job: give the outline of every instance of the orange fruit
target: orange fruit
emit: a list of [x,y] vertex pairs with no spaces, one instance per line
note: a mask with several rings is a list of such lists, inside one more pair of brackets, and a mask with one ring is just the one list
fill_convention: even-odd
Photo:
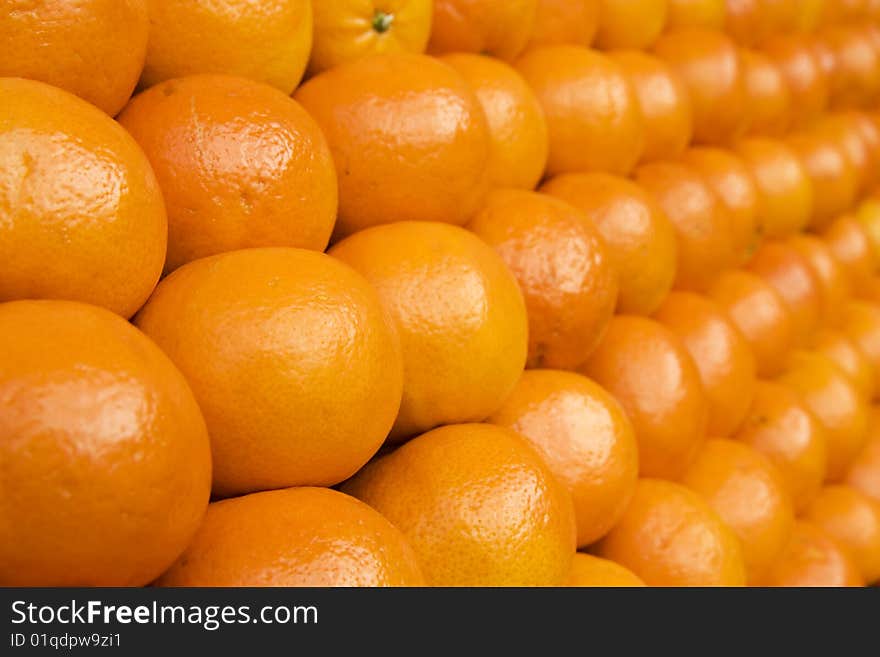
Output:
[[0,460],[0,506],[4,520],[0,528],[0,586],[144,586],[172,563],[189,542],[203,517],[210,493],[211,459],[205,422],[183,376],[151,341],[121,318],[101,308],[68,301],[19,301],[0,304]]
[[858,25],[828,27],[820,33],[820,37],[826,47],[830,49],[835,61],[834,73],[830,78],[830,98],[832,107],[855,107],[864,106],[875,100],[880,89],[880,53],[875,46],[871,36]]
[[727,436],[740,425],[749,409],[756,382],[756,363],[749,344],[723,311],[711,300],[693,293],[672,292],[653,317],[677,335],[691,356],[699,372],[709,405],[708,435]]
[[645,49],[651,46],[661,34],[666,25],[668,9],[668,0],[601,0],[601,5],[596,43],[598,47],[606,50],[624,48]]
[[51,1],[6,7],[0,14],[0,40],[4,45],[0,58],[0,77],[18,77],[41,81],[66,90],[86,100],[112,116],[120,110],[134,90],[144,64],[150,27],[146,0],[81,0],[74,2],[62,0]]
[[630,180],[603,173],[564,174],[551,179],[542,186],[540,191],[562,199],[583,212],[598,227],[619,277],[618,312],[650,315],[660,304],[671,288],[675,275],[677,254],[676,237],[671,223],[657,203],[645,190]]
[[644,582],[631,571],[612,561],[580,552],[574,555],[567,585],[573,587],[645,587]]
[[850,555],[863,577],[866,583],[871,584],[880,579],[880,505],[848,485],[826,486],[804,514],[804,520],[817,526],[839,542]]
[[533,30],[529,42],[529,46],[568,44],[588,46],[592,43],[597,33],[602,0],[538,0]]
[[677,157],[684,151],[691,139],[693,130],[692,110],[688,91],[680,77],[662,60],[644,52],[632,50],[609,52],[610,57],[622,68],[636,92],[644,120],[644,146],[641,162]]
[[726,9],[725,0],[668,0],[667,30],[691,27],[697,27],[721,31],[724,27],[726,19]]
[[249,0],[226,0],[220,4],[209,2],[180,2],[176,0],[149,0],[150,35],[141,84],[148,87],[165,80],[194,74],[209,73],[235,75],[267,83],[289,95],[299,84],[307,65],[312,46],[313,28],[312,2],[308,0],[278,0],[256,6]]
[[763,50],[778,67],[788,85],[793,109],[792,118],[797,125],[805,125],[825,111],[829,101],[830,87],[821,59],[815,49],[812,37],[793,34],[776,36],[763,45]]
[[759,244],[761,229],[758,222],[760,213],[760,197],[758,188],[750,169],[741,158],[731,151],[726,149],[706,147],[694,147],[684,153],[682,161],[700,173],[705,181],[728,211],[731,218],[733,235],[731,244],[735,253],[735,264],[741,264],[747,261]]
[[842,332],[834,329],[826,329],[818,334],[812,345],[813,349],[831,359],[852,381],[865,398],[869,400],[873,397],[876,376],[873,366],[866,356],[851,338]]
[[874,305],[880,305],[880,276],[875,275],[869,280],[865,282],[859,292],[859,298]]
[[564,172],[597,170],[624,175],[630,172],[643,152],[645,126],[637,95],[622,68],[607,56],[583,47],[566,45],[532,48],[517,61],[516,66],[535,92],[544,110],[548,126],[550,147],[546,173],[553,175]]
[[236,251],[193,261],[164,279],[135,319],[136,325],[159,344],[187,377],[204,414],[211,437],[214,466],[213,492],[225,496],[296,485],[334,485],[355,473],[379,448],[391,427],[399,407],[402,384],[400,344],[376,294],[360,275],[327,255],[304,250],[279,248]]
[[688,28],[663,35],[654,46],[654,53],[671,65],[681,76],[690,94],[693,109],[694,129],[694,140],[699,143],[717,144],[724,143],[738,136],[746,126],[743,120],[746,108],[746,100],[743,70],[736,46],[732,40],[720,32],[704,29]]
[[158,580],[157,585],[168,587],[285,587],[424,586],[424,579],[414,552],[401,532],[377,512],[354,498],[331,489],[303,487],[260,492],[212,503],[195,537],[176,563]]
[[420,436],[370,464],[344,485],[344,490],[378,510],[407,536],[417,555],[428,583],[437,586],[522,586],[563,584],[570,571],[575,545],[575,521],[570,496],[526,440],[509,429],[483,424],[443,426]]
[[753,137],[736,143],[735,151],[746,163],[752,172],[759,194],[759,225],[764,236],[772,238],[784,237],[798,232],[805,228],[813,212],[814,195],[810,179],[804,166],[796,153],[782,141],[767,138]]
[[619,315],[612,319],[602,341],[581,371],[607,390],[620,402],[633,424],[639,448],[640,475],[675,479],[683,473],[695,456],[706,435],[709,404],[697,368],[684,346],[674,333],[656,321],[642,317]]
[[766,5],[764,0],[726,0],[726,15],[725,26],[726,32],[739,43],[750,46],[762,43],[769,35],[773,28],[766,11]]
[[822,294],[821,285],[806,259],[793,246],[777,241],[767,241],[756,251],[747,268],[762,278],[773,287],[788,307],[792,317],[795,343],[801,346],[807,345],[820,324],[822,316]]
[[577,545],[583,547],[592,544],[606,534],[622,515],[634,491],[638,474],[638,449],[632,425],[618,402],[596,383],[575,373],[552,370],[527,370],[502,407],[489,418],[488,422],[514,430],[529,441],[561,484],[571,493],[577,525]]
[[840,323],[840,310],[849,298],[850,294],[849,282],[845,272],[828,247],[822,240],[813,235],[795,235],[786,242],[801,254],[809,265],[819,283],[822,300],[823,318],[826,324],[834,326]]
[[862,576],[853,560],[842,546],[824,531],[809,523],[798,521],[794,525],[790,539],[778,558],[760,582],[762,586],[783,587],[859,587],[865,585]]
[[870,241],[875,262],[880,263],[880,198],[874,197],[864,199],[855,212],[855,217],[867,235]]
[[731,214],[707,184],[698,171],[681,163],[665,161],[641,165],[634,174],[634,180],[653,196],[673,225],[677,238],[678,261],[675,283],[675,289],[699,291],[706,289],[723,269],[734,264],[738,254],[734,251],[739,245],[734,243],[734,233]]
[[750,446],[762,454],[775,466],[789,494],[795,511],[802,512],[818,493],[824,480],[827,467],[827,448],[824,428],[800,400],[795,392],[783,384],[760,380],[755,384],[753,401],[746,417],[732,438]]
[[874,122],[865,115],[857,112],[849,112],[829,115],[820,120],[815,127],[818,133],[823,135],[836,144],[855,171],[858,177],[858,192],[868,191],[876,179],[876,172],[878,161],[878,154],[874,152],[880,143],[880,132]]
[[537,12],[537,0],[507,0],[503,3],[492,0],[434,0],[433,19],[428,49],[433,55],[451,52],[469,52],[486,54],[506,60],[513,60],[527,45],[531,36]]
[[462,225],[479,209],[489,188],[487,175],[491,144],[486,119],[481,105],[464,78],[448,65],[428,56],[413,54],[372,55],[318,74],[298,89],[294,96],[316,120],[326,136],[336,167],[339,185],[339,211],[334,235],[339,238],[370,226],[404,220],[439,221]]
[[803,0],[800,2],[791,2],[791,0],[763,0],[765,19],[769,24],[769,29],[771,34],[778,33],[789,33],[793,31],[799,19],[799,15],[803,9],[798,5],[803,4]]
[[0,302],[26,298],[52,298],[77,300],[102,306],[128,318],[144,303],[158,281],[166,255],[167,223],[162,196],[147,158],[126,131],[97,108],[64,91],[39,82],[10,78],[0,79]]
[[153,166],[166,203],[169,225],[168,254],[165,266],[166,273],[194,259],[243,248],[286,246],[324,251],[332,233],[337,207],[336,174],[329,148],[317,124],[299,104],[269,85],[229,76],[200,75],[163,82],[136,96],[119,115],[120,122],[142,147]]
[[875,375],[874,391],[876,396],[880,391],[880,306],[861,301],[853,301],[840,307],[837,311],[841,316],[841,328],[850,338],[868,359],[873,367]]
[[751,50],[741,49],[739,53],[743,69],[744,82],[747,101],[748,125],[748,134],[761,136],[778,137],[786,132],[790,124],[793,105],[789,89],[781,72],[771,59],[761,52]]
[[880,407],[875,405],[871,407],[869,418],[869,428],[868,441],[863,449],[850,465],[844,477],[843,482],[859,491],[876,502],[880,504]]
[[433,9],[431,0],[345,0],[333,2],[312,2],[313,20],[313,41],[307,71],[311,76],[333,67],[371,54],[404,52],[424,53],[430,36]]
[[530,190],[535,188],[542,176],[548,159],[549,141],[547,124],[540,103],[523,78],[510,66],[498,60],[483,56],[470,54],[451,54],[440,59],[455,68],[471,86],[486,115],[490,140],[490,151],[488,174],[490,184],[496,187],[510,187]]
[[797,133],[787,139],[787,143],[799,157],[810,180],[813,191],[813,209],[809,226],[820,230],[828,225],[837,215],[848,210],[855,202],[860,184],[859,175],[838,144],[814,131]]
[[584,214],[564,201],[543,194],[518,190],[499,190],[491,193],[485,208],[466,226],[499,254],[516,278],[524,297],[529,325],[527,366],[573,369],[582,364],[598,343],[615,309],[618,288],[617,273],[600,233]]
[[638,482],[635,494],[622,519],[597,547],[597,554],[620,564],[629,569],[650,586],[743,586],[746,582],[746,572],[740,543],[737,537],[700,496],[679,484],[655,479],[643,479]]
[[708,290],[707,295],[726,311],[732,322],[740,331],[751,347],[755,357],[758,375],[765,377],[777,375],[784,368],[794,339],[794,322],[788,307],[773,287],[755,274],[740,270],[731,270],[722,274]]
[[822,234],[822,238],[832,254],[840,264],[848,276],[851,287],[856,290],[866,284],[877,271],[878,264],[873,246],[868,233],[860,222],[853,215],[843,215],[834,220]]
[[831,0],[802,0],[799,4],[799,10],[795,16],[794,31],[802,33],[812,33],[821,25],[824,20],[823,12],[824,13]]
[[841,480],[847,468],[864,446],[867,439],[868,417],[868,403],[852,381],[829,357],[813,351],[801,351],[794,354],[787,371],[782,374],[779,381],[793,389],[808,409],[814,414],[825,430],[827,451],[827,466],[826,481],[836,482]]
[[501,406],[521,375],[527,358],[528,322],[524,300],[514,276],[493,249],[467,230],[439,223],[402,222],[365,230],[337,244],[329,253],[359,271],[377,289],[382,304],[397,326],[403,349],[404,384],[403,399],[391,436],[399,440],[442,424],[481,421]]

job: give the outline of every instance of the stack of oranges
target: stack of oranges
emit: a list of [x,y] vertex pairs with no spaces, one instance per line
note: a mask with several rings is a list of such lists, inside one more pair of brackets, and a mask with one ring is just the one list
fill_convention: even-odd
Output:
[[489,586],[870,585],[880,580],[880,3],[852,0],[437,0],[357,1],[53,0],[0,11],[0,585],[219,586]]

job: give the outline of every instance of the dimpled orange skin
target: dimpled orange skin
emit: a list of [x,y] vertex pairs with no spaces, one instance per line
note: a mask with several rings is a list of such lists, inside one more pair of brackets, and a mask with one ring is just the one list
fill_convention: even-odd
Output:
[[813,235],[802,234],[794,236],[786,241],[806,259],[819,283],[822,296],[823,319],[825,324],[829,326],[836,326],[840,324],[841,318],[840,310],[851,296],[850,285],[846,274],[842,267],[822,240]]
[[573,370],[584,362],[600,340],[617,304],[618,276],[609,252],[599,232],[586,215],[568,203],[548,195],[518,190],[498,190],[490,194],[486,205],[466,227],[496,251],[516,278],[524,298],[529,322],[527,367],[546,367]]
[[588,554],[579,552],[574,555],[571,570],[567,582],[568,587],[644,587],[645,583],[640,578],[630,571],[617,563]]
[[440,425],[484,420],[501,405],[518,380],[526,363],[528,340],[528,321],[525,304],[516,280],[499,255],[476,236],[464,229],[437,223],[403,222],[365,230],[337,244],[329,253],[358,270],[376,288],[383,306],[395,323],[402,343],[405,382],[400,412],[391,433],[391,440],[399,440]]
[[668,0],[601,0],[601,7],[599,13],[599,26],[595,41],[598,47],[605,50],[622,48],[645,49],[651,46],[661,34],[666,25],[668,8]]
[[389,454],[369,464],[343,486],[344,491],[368,503],[403,531],[416,553],[428,583],[435,586],[526,586],[563,584],[569,574],[575,549],[575,520],[571,497],[524,438],[509,429],[485,424],[466,424],[441,427],[418,437]]
[[880,579],[880,505],[848,485],[825,486],[804,514],[803,519],[819,527],[840,543],[850,554],[867,584],[873,584]]
[[185,265],[163,280],[135,319],[136,325],[164,349],[188,380],[203,411],[211,437],[214,466],[213,494],[224,496],[297,485],[333,485],[352,475],[376,452],[388,434],[398,410],[402,386],[401,350],[393,325],[383,311],[376,293],[360,275],[327,255],[304,250],[279,248],[243,250],[205,258]]
[[770,238],[779,238],[794,234],[804,229],[809,222],[813,212],[814,196],[811,181],[805,168],[795,151],[781,141],[767,138],[753,137],[736,143],[734,150],[747,164],[751,170],[759,192],[761,209],[759,221],[763,235]]
[[433,8],[431,0],[337,0],[333,2],[312,2],[313,20],[313,42],[307,72],[310,76],[332,67],[370,54],[403,52],[423,53],[426,49],[431,29]]
[[786,143],[798,155],[811,181],[813,192],[813,210],[809,224],[814,230],[822,230],[841,213],[849,209],[855,202],[859,186],[858,174],[840,147],[831,140],[812,132],[803,132],[789,137]]
[[733,437],[761,453],[775,465],[784,483],[796,512],[802,512],[818,493],[824,480],[827,468],[827,448],[824,428],[800,400],[795,392],[785,385],[772,381],[759,380],[755,386],[752,404],[746,417]]
[[699,494],[741,540],[749,583],[757,582],[783,550],[790,536],[794,522],[793,507],[783,479],[773,464],[759,452],[740,442],[724,439],[712,439],[707,441],[697,458],[682,479],[682,483]]
[[332,489],[304,487],[261,492],[212,503],[194,539],[177,561],[155,584],[167,587],[383,587],[424,586],[424,579],[414,552],[401,532],[378,513],[358,500]]
[[652,195],[671,222],[676,233],[678,261],[674,287],[679,290],[702,291],[709,287],[721,271],[735,264],[737,257],[732,218],[730,213],[696,169],[677,162],[664,161],[641,165],[634,174],[634,180]]
[[538,0],[534,25],[528,46],[568,44],[586,46],[591,45],[597,33],[602,0]]
[[864,398],[870,400],[874,397],[875,375],[874,366],[853,340],[844,333],[834,329],[824,329],[815,338],[812,345],[813,349],[831,359],[852,381],[862,394]]
[[782,371],[787,361],[794,339],[794,329],[792,316],[785,303],[773,287],[755,274],[740,270],[733,270],[723,273],[706,294],[722,307],[750,345],[756,360],[758,375],[764,377],[774,376]]
[[848,108],[865,106],[876,99],[880,84],[880,54],[868,33],[857,25],[828,27],[820,32],[819,37],[832,52],[835,62],[834,71],[830,78],[830,98],[832,108]]
[[0,43],[4,44],[0,57],[0,77],[19,77],[41,81],[66,90],[97,106],[111,116],[115,115],[129,98],[138,81],[146,53],[149,25],[146,0],[50,0],[46,2],[17,4],[6,8],[0,14]]
[[690,97],[682,80],[669,65],[658,58],[640,51],[627,50],[608,53],[610,57],[621,67],[635,90],[644,119],[645,139],[641,161],[645,162],[660,159],[677,157],[685,150],[692,137],[693,121]]
[[875,397],[880,391],[880,306],[862,301],[853,301],[842,306],[838,311],[841,316],[841,329],[846,333],[872,364],[876,376],[874,385]]
[[0,302],[25,298],[52,298],[76,300],[105,307],[128,318],[144,303],[159,279],[165,257],[167,237],[167,221],[162,196],[148,160],[133,139],[122,128],[97,108],[70,94],[43,83],[13,78],[0,78]]
[[312,45],[313,24],[312,3],[308,0],[272,0],[256,4],[249,0],[225,0],[221,2],[180,2],[176,0],[147,0],[151,26],[146,58],[140,85],[145,88],[165,80],[194,74],[211,73],[235,75],[267,83],[288,95],[296,88],[305,71]]
[[622,515],[634,491],[638,475],[638,449],[632,425],[617,400],[593,381],[576,373],[553,370],[530,370],[525,372],[504,405],[489,418],[488,422],[511,429],[527,439],[543,459],[555,477],[571,493],[577,524],[577,545],[583,547],[592,544],[606,534]]
[[822,234],[822,238],[832,254],[840,264],[848,276],[851,288],[857,290],[866,284],[877,271],[877,262],[873,246],[867,232],[861,223],[853,215],[843,215],[834,220]]
[[373,55],[323,72],[300,87],[294,96],[317,121],[327,139],[336,165],[339,187],[339,213],[334,235],[337,239],[371,226],[405,220],[436,221],[462,225],[483,205],[487,191],[491,143],[485,114],[469,85],[454,69],[431,57],[411,54]]
[[620,564],[629,569],[650,586],[742,586],[746,584],[746,571],[740,543],[737,537],[700,496],[680,484],[656,479],[642,479],[638,483],[634,497],[622,519],[597,546],[596,554]]
[[323,252],[332,233],[337,207],[336,174],[329,148],[317,124],[296,102],[269,85],[229,76],[200,75],[165,81],[136,96],[121,113],[118,119],[145,151],[152,164],[164,196],[168,215],[169,233],[166,272],[198,258],[243,248],[279,246],[299,247]]
[[676,334],[691,356],[699,372],[709,405],[708,435],[727,436],[739,426],[749,409],[756,384],[756,366],[754,357],[746,340],[717,304],[706,298],[693,293],[672,292],[653,317]]
[[856,458],[850,465],[844,477],[843,482],[880,504],[880,407],[873,405],[870,411],[868,440],[865,446]]
[[494,187],[509,187],[530,190],[535,188],[543,175],[549,152],[549,139],[547,125],[542,108],[535,95],[525,81],[513,68],[501,61],[485,56],[469,54],[453,54],[440,57],[443,61],[457,70],[471,86],[486,115],[491,144],[488,171],[489,182]]
[[830,87],[825,71],[810,36],[793,34],[776,36],[763,46],[763,50],[779,68],[789,88],[794,111],[791,115],[796,125],[806,125],[822,113],[827,107],[829,101]]
[[550,150],[546,173],[550,175],[580,171],[604,171],[624,175],[630,172],[641,156],[644,145],[644,120],[636,93],[620,66],[603,54],[583,47],[568,45],[532,48],[516,62],[516,67],[532,88],[543,107],[548,126]]
[[210,495],[211,461],[206,426],[186,381],[167,358],[151,341],[121,318],[101,308],[68,301],[20,301],[0,304],[0,460],[0,586],[142,586],[149,583],[174,561],[190,540],[202,519]]
[[676,271],[677,249],[675,233],[670,221],[654,199],[642,188],[630,180],[603,173],[565,174],[551,179],[541,187],[541,191],[565,200],[583,212],[599,228],[619,276],[619,289],[617,311],[625,313],[646,315],[655,311],[672,287]]
[[602,342],[581,371],[607,390],[622,404],[634,427],[639,447],[639,463],[641,476],[675,479],[685,472],[706,437],[709,404],[697,369],[681,341],[668,329],[654,320],[634,316],[618,315],[613,318]]
[[694,121],[694,139],[697,143],[716,144],[725,143],[736,137],[745,129],[746,99],[743,71],[736,46],[732,40],[720,32],[695,28],[688,28],[665,34],[655,44],[653,52],[672,66],[683,79],[691,97]]
[[780,137],[786,132],[790,124],[793,105],[789,88],[779,69],[766,55],[758,51],[740,49],[739,53],[744,72],[744,81],[747,100],[748,122],[747,134],[774,137]]
[[691,27],[697,27],[722,31],[725,25],[726,13],[725,0],[668,0],[667,30]]
[[434,0],[434,7],[432,27],[428,50],[432,54],[442,54],[450,52],[462,52],[483,53],[505,60],[511,61],[524,50],[531,36],[537,11],[537,0],[507,0],[500,2],[493,0]]
[[802,401],[825,428],[827,451],[826,482],[840,482],[848,466],[857,456],[867,441],[869,406],[856,386],[831,358],[813,351],[799,351],[794,354],[787,370],[780,376],[779,381],[793,389]]
[[853,560],[841,545],[824,531],[809,523],[798,521],[794,525],[791,536],[786,546],[776,561],[760,581],[760,586],[781,587],[864,587],[864,580]]

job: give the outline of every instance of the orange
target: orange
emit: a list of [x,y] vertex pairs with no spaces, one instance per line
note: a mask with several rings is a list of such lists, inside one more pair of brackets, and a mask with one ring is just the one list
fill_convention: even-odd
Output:
[[649,54],[633,50],[610,52],[610,57],[622,68],[636,92],[644,120],[644,148],[641,158],[643,162],[660,159],[677,157],[684,151],[691,139],[693,130],[693,121],[690,97],[682,79],[665,62]]
[[876,197],[872,197],[864,200],[856,209],[855,214],[857,220],[867,235],[870,241],[875,262],[880,263],[880,198]]
[[588,46],[592,43],[597,33],[602,0],[538,0],[534,25],[528,46],[568,44]]
[[830,78],[830,97],[832,106],[840,108],[865,106],[876,99],[880,88],[880,55],[871,36],[859,25],[830,27],[822,31],[820,36],[825,46],[830,49],[835,61],[834,73]]
[[210,491],[211,459],[205,423],[185,379],[155,345],[123,319],[105,310],[76,302],[58,301],[19,301],[0,304],[0,460],[0,516],[0,586],[142,586],[148,584],[176,559],[195,533],[207,505]]
[[676,162],[663,161],[642,165],[635,171],[634,180],[653,196],[672,223],[676,233],[678,256],[677,272],[674,286],[678,289],[697,291],[705,290],[723,269],[734,264],[738,254],[734,251],[739,245],[734,242],[734,232],[731,214],[707,184],[697,170]]
[[880,276],[875,275],[863,285],[859,292],[859,298],[874,305],[880,305]]
[[567,172],[600,170],[623,175],[629,173],[641,156],[644,145],[645,125],[638,98],[623,69],[609,57],[586,48],[569,45],[557,45],[531,49],[517,61],[517,68],[535,92],[544,110],[548,125],[550,149],[547,170],[549,175]]
[[739,51],[743,68],[744,82],[746,91],[748,120],[748,134],[775,137],[781,136],[787,131],[794,108],[788,86],[781,72],[771,59],[761,52],[743,49]]
[[848,112],[829,115],[820,120],[816,126],[817,132],[825,136],[836,144],[855,171],[858,177],[858,192],[867,191],[872,187],[876,179],[876,172],[878,161],[878,154],[874,152],[880,143],[880,132],[874,122],[865,115],[858,112]]
[[574,555],[567,585],[573,587],[645,587],[644,582],[631,571],[612,561],[580,552]]
[[821,25],[824,20],[823,14],[832,0],[802,0],[799,4],[799,11],[795,17],[794,27],[796,32],[807,33],[812,33]]
[[697,27],[721,31],[724,27],[726,19],[726,7],[725,0],[668,0],[667,30],[691,27]]
[[45,2],[9,5],[0,14],[0,43],[4,43],[0,58],[0,77],[19,77],[42,81],[70,92],[88,101],[112,116],[120,110],[134,90],[144,64],[150,27],[147,11],[148,0],[50,0]]
[[745,419],[733,437],[757,450],[775,465],[790,497],[795,511],[801,512],[819,492],[825,477],[827,466],[827,448],[824,428],[790,388],[782,384],[770,381],[758,381],[755,387],[753,402]]
[[167,79],[202,73],[216,73],[240,76],[267,83],[288,94],[296,88],[306,68],[312,46],[313,26],[312,2],[308,0],[277,0],[256,5],[250,0],[226,0],[222,3],[208,2],[181,2],[177,0],[149,0],[150,34],[141,84],[147,87]]
[[853,301],[840,307],[837,312],[841,315],[841,328],[850,338],[868,359],[873,367],[875,375],[874,391],[876,396],[880,391],[880,306],[861,301]]
[[786,242],[803,256],[811,268],[820,286],[822,300],[823,318],[826,324],[836,327],[840,322],[840,310],[849,298],[850,294],[850,288],[848,279],[844,270],[823,241],[814,235],[795,235]]
[[805,125],[818,116],[826,109],[829,101],[830,87],[824,67],[815,49],[812,37],[792,34],[776,36],[763,46],[763,50],[779,68],[789,88],[793,108],[792,117],[797,125]]
[[868,233],[860,222],[853,215],[843,215],[834,220],[822,234],[822,238],[832,254],[840,264],[848,277],[852,289],[857,290],[868,282],[877,271],[878,264],[873,246]]
[[741,264],[747,261],[760,242],[761,230],[759,225],[760,207],[760,197],[757,185],[749,167],[744,160],[728,149],[705,147],[694,147],[684,153],[682,161],[700,173],[704,180],[729,212],[732,224],[732,246],[734,250],[735,264]]
[[619,275],[618,312],[650,315],[660,304],[671,288],[675,275],[677,254],[676,237],[671,223],[657,203],[645,190],[630,180],[603,173],[564,174],[548,181],[541,187],[541,191],[565,200],[586,214],[602,234],[612,261]]
[[853,559],[866,583],[872,584],[880,578],[880,505],[849,486],[839,485],[826,487],[814,501],[804,516],[805,520],[817,526],[839,542]]
[[720,32],[705,29],[689,28],[662,35],[654,47],[654,53],[667,62],[681,75],[690,94],[693,109],[695,141],[699,143],[718,144],[727,142],[739,135],[746,126],[743,118],[747,108],[743,70],[736,46],[733,41]]
[[756,251],[747,268],[762,278],[773,287],[788,307],[792,317],[795,343],[801,346],[807,345],[820,324],[822,316],[822,294],[821,285],[806,259],[793,247],[782,242],[774,241],[767,241]]
[[561,200],[543,194],[518,190],[499,190],[491,193],[485,208],[466,226],[499,254],[515,277],[524,296],[529,325],[528,367],[545,367],[573,370],[585,361],[600,339],[615,308],[618,288],[617,275],[607,248],[598,230],[581,211]]
[[669,295],[654,317],[678,336],[696,364],[707,396],[709,407],[708,434],[715,436],[727,436],[740,425],[749,409],[756,382],[756,363],[749,344],[723,311],[711,300],[693,293],[675,292]]
[[159,344],[187,377],[206,419],[211,438],[214,463],[213,492],[225,496],[296,485],[333,485],[352,475],[378,450],[392,426],[400,401],[402,382],[401,347],[375,292],[359,274],[326,255],[305,250],[276,248],[237,251],[193,261],[166,277],[135,319],[136,325]]
[[334,159],[339,181],[339,211],[335,232],[337,239],[373,225],[405,220],[439,221],[462,225],[481,207],[488,189],[488,168],[491,144],[485,115],[479,102],[464,78],[448,65],[420,54],[371,55],[321,73],[299,88],[294,96],[317,121],[326,137]]
[[0,301],[28,298],[55,298],[82,301],[106,307],[125,317],[132,316],[148,297],[161,275],[166,250],[167,222],[162,196],[147,158],[129,134],[97,108],[68,93],[42,83],[12,78],[0,79]]
[[645,49],[651,46],[661,34],[666,25],[668,8],[668,0],[600,0],[601,5],[596,43],[598,47],[606,50],[624,48]]
[[755,274],[739,270],[733,270],[723,273],[706,293],[725,310],[734,324],[738,328],[752,348],[756,361],[758,375],[764,377],[773,376],[781,372],[785,365],[794,340],[794,322],[788,307],[773,287]]
[[285,587],[424,586],[424,579],[414,552],[401,532],[378,513],[358,500],[331,489],[306,487],[261,492],[212,503],[195,537],[177,562],[158,581],[156,585],[170,587]]
[[505,586],[562,585],[569,574],[575,546],[575,521],[570,496],[526,440],[509,429],[489,425],[467,424],[442,427],[422,435],[370,464],[344,485],[344,490],[372,506],[403,531],[414,548],[428,583],[437,586]]
[[486,115],[490,140],[490,155],[488,167],[489,183],[496,187],[510,187],[530,190],[535,188],[542,176],[548,159],[549,141],[547,124],[540,103],[522,77],[510,66],[498,60],[483,56],[468,54],[451,54],[440,59],[455,68],[471,86]]
[[619,403],[608,392],[592,381],[575,373],[552,370],[527,370],[502,407],[489,418],[490,423],[512,429],[527,439],[540,455],[558,481],[570,492],[573,501],[577,527],[577,545],[583,547],[592,544],[606,534],[622,515],[634,491],[638,474],[638,449],[633,428]]
[[336,175],[330,151],[318,126],[298,103],[268,85],[230,76],[201,75],[162,82],[139,95],[120,113],[119,120],[141,146],[154,167],[166,204],[169,225],[168,254],[165,266],[166,273],[194,259],[243,248],[270,246],[288,246],[324,251],[330,239],[337,210]]
[[537,10],[537,0],[507,0],[500,2],[493,0],[434,0],[433,20],[428,50],[433,54],[452,52],[467,52],[487,54],[506,60],[513,60],[527,45],[534,27]]
[[674,333],[656,321],[641,317],[620,315],[613,318],[601,343],[581,371],[607,390],[620,402],[633,424],[639,448],[640,475],[673,479],[681,475],[692,461],[705,438],[709,405],[697,368],[684,346]]
[[431,30],[432,12],[432,0],[338,0],[334,2],[312,2],[313,20],[313,42],[307,71],[311,75],[370,54],[403,52],[423,53],[426,49]]
[[437,223],[403,222],[365,230],[337,244],[329,253],[359,271],[377,290],[383,306],[398,328],[403,350],[404,381],[403,400],[391,437],[399,440],[442,424],[482,421],[501,406],[521,375],[527,358],[528,321],[523,297],[513,274],[492,248],[464,229]]
[[768,21],[770,33],[789,33],[793,31],[800,19],[799,15],[803,9],[800,5],[803,4],[803,0],[796,2],[789,0],[763,0],[765,21]]
[[813,212],[814,194],[808,173],[796,153],[782,141],[766,138],[754,137],[738,142],[734,151],[746,162],[752,173],[758,189],[760,210],[759,223],[763,235],[772,238],[784,237],[798,232],[805,228]]
[[869,436],[867,444],[850,465],[844,477],[843,482],[880,504],[880,407],[875,405],[870,409],[869,426]]
[[700,496],[681,485],[663,480],[644,479],[639,481],[634,497],[622,519],[598,546],[597,554],[628,568],[650,586],[741,586],[746,584],[746,570],[738,538]]
[[862,576],[853,560],[841,545],[824,531],[809,523],[798,521],[794,525],[790,539],[781,554],[759,583],[763,586],[784,587],[859,587],[865,585]]
[[840,481],[849,465],[866,444],[868,424],[868,404],[854,383],[829,357],[814,351],[801,351],[795,353],[787,370],[778,380],[793,389],[805,405],[816,417],[825,429],[827,452],[827,466],[826,481],[835,482]]
[[813,342],[812,349],[830,358],[853,382],[865,399],[870,400],[873,396],[876,376],[873,365],[853,340],[844,333],[833,329],[826,329],[819,333]]
[[750,46],[762,43],[769,35],[774,28],[768,18],[765,0],[726,0],[726,12],[725,29],[737,42]]
[[815,131],[797,133],[788,138],[786,142],[799,157],[810,180],[813,191],[813,210],[809,227],[820,230],[828,225],[839,214],[848,210],[855,202],[860,185],[859,174],[845,154],[842,148],[832,140],[819,134]]

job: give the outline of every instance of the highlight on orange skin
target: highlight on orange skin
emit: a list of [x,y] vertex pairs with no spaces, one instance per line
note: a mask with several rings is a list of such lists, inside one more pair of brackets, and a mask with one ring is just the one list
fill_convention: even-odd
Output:
[[868,438],[866,445],[849,467],[843,479],[844,483],[858,490],[863,494],[880,504],[880,407],[873,405],[870,411]]
[[793,110],[792,98],[787,84],[780,70],[770,58],[760,51],[740,49],[740,57],[744,70],[744,82],[746,90],[748,119],[747,135],[779,137],[785,134],[789,127]]
[[759,586],[777,587],[864,587],[864,580],[856,564],[844,546],[826,532],[809,522],[797,521],[794,525],[790,539],[776,561],[759,581]]
[[853,340],[841,331],[833,329],[823,329],[815,337],[812,343],[812,349],[830,358],[853,382],[866,399],[870,400],[874,397],[875,375],[874,366]]
[[828,326],[836,326],[840,324],[841,318],[840,310],[851,296],[851,287],[845,271],[822,240],[814,235],[806,234],[798,234],[787,240],[788,244],[803,256],[815,275],[820,287],[822,302],[822,320]]
[[776,36],[763,45],[762,50],[779,68],[788,85],[792,101],[792,107],[798,110],[792,114],[796,124],[804,126],[821,114],[828,106],[830,92],[828,79],[822,62],[817,53],[811,36],[790,34]]
[[880,306],[859,300],[855,300],[848,303],[841,305],[839,310],[841,330],[851,339],[872,364],[876,376],[874,386],[875,398],[880,392]]
[[830,224],[821,236],[831,252],[848,276],[851,289],[857,291],[867,283],[873,275],[877,274],[877,262],[874,249],[869,236],[865,229],[854,216],[848,214],[839,217]]

